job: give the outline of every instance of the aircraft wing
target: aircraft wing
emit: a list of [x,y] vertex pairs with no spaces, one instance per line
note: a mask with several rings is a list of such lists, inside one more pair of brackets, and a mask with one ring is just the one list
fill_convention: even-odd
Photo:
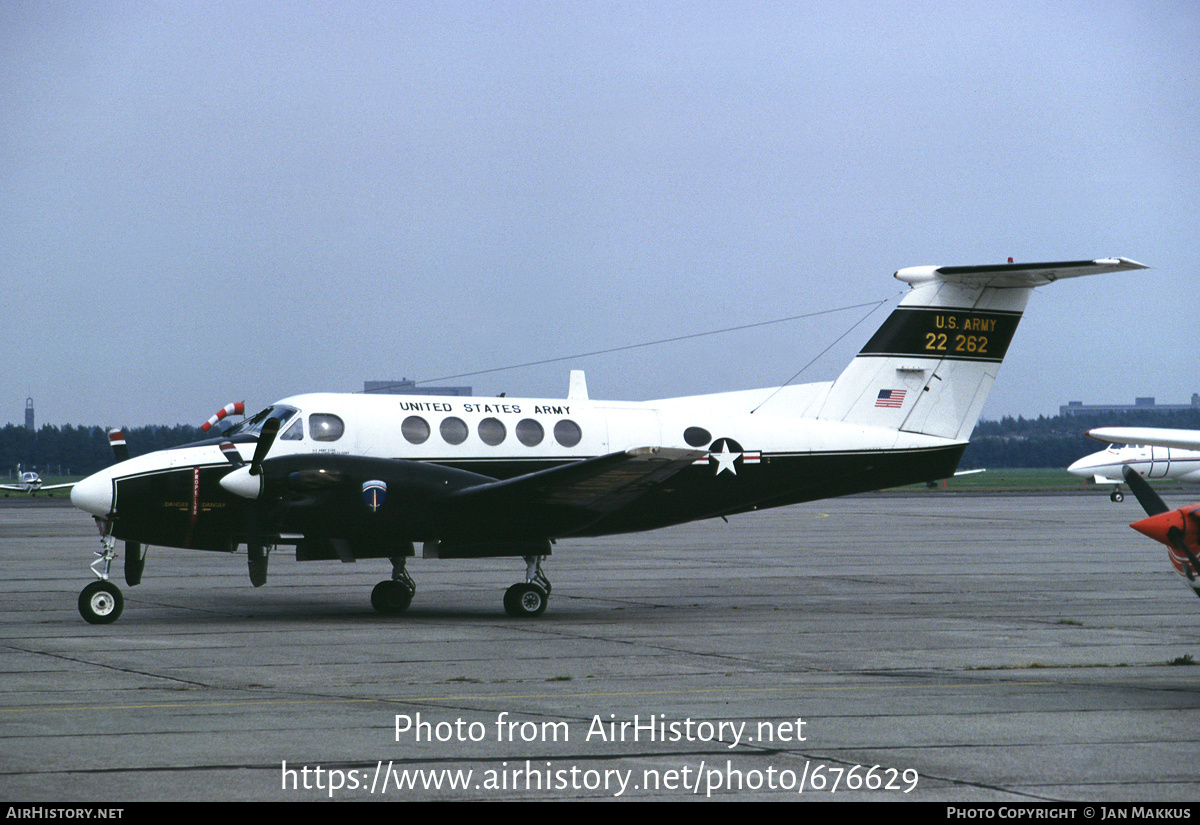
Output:
[[263,461],[263,476],[238,475],[249,468],[236,469],[219,482],[227,490],[245,498],[256,499],[266,490],[282,512],[302,513],[317,532],[352,513],[365,514],[361,497],[373,480],[386,489],[387,501],[402,503],[393,513],[406,524],[419,523],[425,530],[459,541],[537,537],[541,539],[572,534],[624,507],[708,453],[701,450],[644,447],[591,458],[503,480],[432,463],[338,455],[291,455]]
[[35,488],[30,485],[0,485],[0,490],[8,490],[28,492],[40,492],[70,488],[76,485],[72,482],[70,483],[51,485],[42,485]]
[[1194,450],[1200,450],[1200,431],[1176,429],[1135,427],[1106,427],[1089,430],[1086,436],[1106,443],[1172,447]]
[[453,493],[437,502],[437,508],[461,512],[488,513],[504,522],[503,514],[512,513],[522,520],[555,524],[557,533],[580,529],[606,515],[616,512],[708,453],[704,451],[664,448],[644,447],[583,460],[559,467],[500,481],[473,486]]

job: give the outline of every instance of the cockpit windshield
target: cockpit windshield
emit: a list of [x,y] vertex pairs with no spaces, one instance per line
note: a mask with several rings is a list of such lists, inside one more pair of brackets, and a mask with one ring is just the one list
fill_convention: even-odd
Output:
[[278,419],[282,428],[299,410],[283,405],[274,405],[263,410],[252,417],[244,420],[234,426],[224,433],[225,437],[239,434],[259,435],[266,421],[271,418]]

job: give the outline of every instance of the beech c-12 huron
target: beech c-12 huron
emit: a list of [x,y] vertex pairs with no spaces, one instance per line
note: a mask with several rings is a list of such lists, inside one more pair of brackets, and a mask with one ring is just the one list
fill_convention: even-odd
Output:
[[949,477],[953,474],[1033,288],[1069,277],[1146,268],[1125,258],[1048,263],[906,268],[894,274],[911,288],[846,369],[832,382],[637,402],[590,400],[582,373],[574,373],[566,400],[309,393],[285,398],[212,439],[132,458],[119,440],[118,463],[75,484],[71,502],[94,516],[103,541],[92,568],[99,578],[80,594],[79,611],[89,623],[111,623],[122,613],[123,595],[108,578],[117,540],[124,540],[127,584],[140,583],[147,545],[231,552],[246,544],[251,582],[265,583],[270,549],[293,545],[298,561],[389,559],[393,570],[371,593],[372,606],[384,614],[407,610],[417,589],[405,566],[419,542],[425,558],[521,557],[525,563],[525,579],[507,589],[503,602],[511,616],[538,616],[544,611],[552,588],[541,567],[555,540],[643,531],[698,520]]

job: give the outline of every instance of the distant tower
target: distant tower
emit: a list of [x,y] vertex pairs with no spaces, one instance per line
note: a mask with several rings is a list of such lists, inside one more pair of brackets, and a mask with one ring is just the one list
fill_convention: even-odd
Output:
[[26,400],[25,411],[25,428],[30,431],[35,431],[34,405],[32,397],[28,397]]

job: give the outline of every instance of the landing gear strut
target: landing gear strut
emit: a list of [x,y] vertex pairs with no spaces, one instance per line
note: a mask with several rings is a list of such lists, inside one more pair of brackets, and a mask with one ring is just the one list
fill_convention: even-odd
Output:
[[84,620],[91,624],[108,624],[116,621],[123,611],[123,596],[119,588],[108,579],[112,562],[115,557],[115,540],[109,529],[109,525],[96,520],[102,536],[102,550],[94,552],[97,558],[90,567],[100,580],[87,585],[80,594],[78,601],[78,609]]
[[416,590],[415,582],[406,571],[406,556],[392,557],[393,570],[392,579],[383,581],[376,585],[371,594],[371,604],[377,612],[387,615],[395,615],[403,613],[410,605]]
[[506,591],[503,602],[507,615],[516,618],[531,618],[539,616],[545,611],[552,586],[540,567],[544,556],[526,556],[526,581],[512,585]]

